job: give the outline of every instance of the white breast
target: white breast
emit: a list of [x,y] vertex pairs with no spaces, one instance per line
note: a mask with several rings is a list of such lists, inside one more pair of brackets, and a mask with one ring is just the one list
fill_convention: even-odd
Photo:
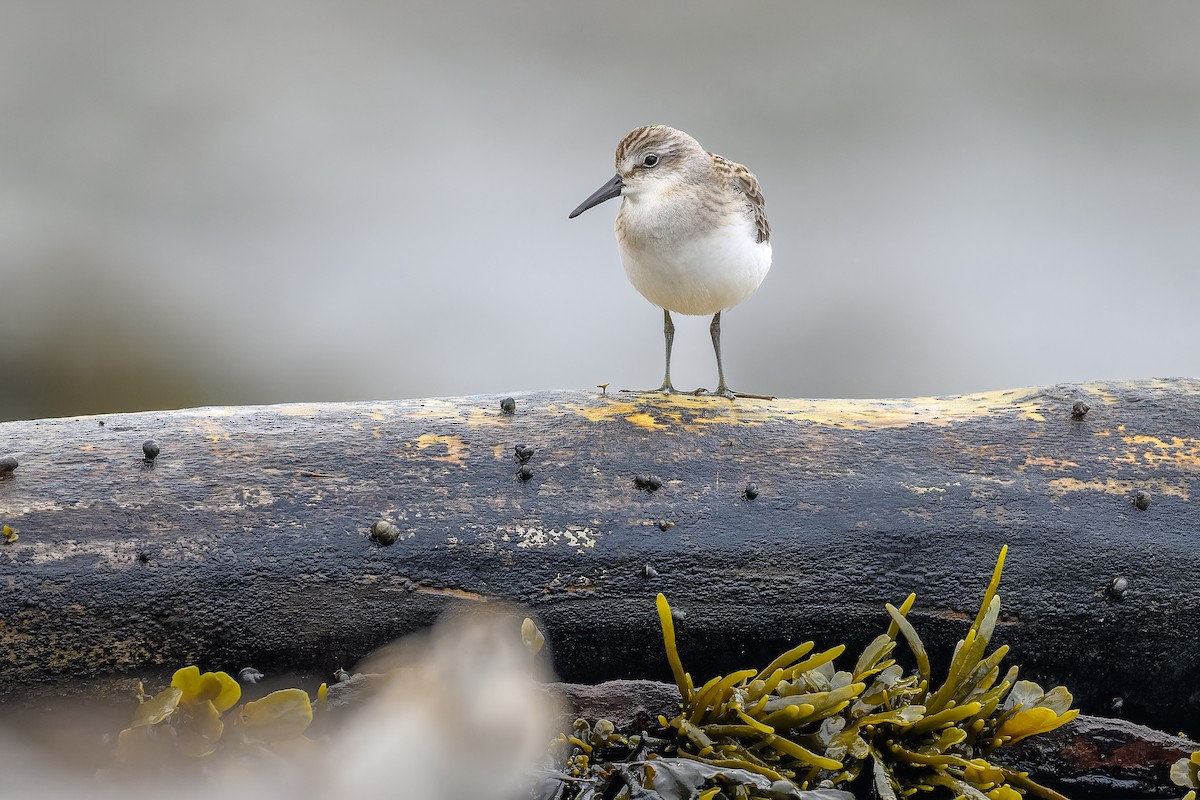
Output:
[[620,243],[621,260],[629,280],[640,293],[655,305],[674,312],[692,315],[709,315],[736,305],[744,300],[761,284],[771,265],[772,252],[770,242],[757,242],[753,225],[746,219],[732,219],[730,224],[699,234],[649,239],[628,237]]

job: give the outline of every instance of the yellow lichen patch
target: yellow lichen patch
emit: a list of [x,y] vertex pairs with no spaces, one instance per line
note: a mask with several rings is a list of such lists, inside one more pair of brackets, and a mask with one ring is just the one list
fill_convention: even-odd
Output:
[[1101,455],[1096,457],[1098,461],[1108,461],[1114,463],[1137,464],[1138,460],[1136,452],[1132,450],[1125,450],[1118,455],[1111,457]]
[[1174,437],[1174,445],[1169,445],[1158,437],[1147,435],[1129,435],[1122,437],[1124,442],[1128,444],[1147,445],[1159,448],[1167,448],[1171,446],[1179,447],[1184,440],[1179,437]]
[[595,406],[569,409],[596,423],[636,417],[635,424],[645,421],[643,415],[654,418],[656,430],[677,426],[693,431],[712,425],[757,425],[769,422],[809,422],[826,426],[858,430],[909,426],[917,423],[943,425],[987,415],[1008,412],[1030,421],[1044,422],[1043,405],[1033,390],[1024,389],[947,397],[879,400],[824,400],[785,399],[769,400],[741,399],[732,402],[718,397],[686,395],[640,395],[635,399],[599,397]]
[[629,415],[624,418],[628,422],[648,430],[653,430],[657,428],[663,428],[668,426],[661,424],[650,414],[643,412],[638,412]]
[[1014,479],[1005,478],[992,475],[980,475],[974,476],[975,481],[980,484],[993,484],[1005,487],[1011,486],[1015,483]]
[[499,411],[498,405],[481,406],[476,404],[465,410],[464,422],[473,428],[505,425],[511,423],[515,415],[506,414]]
[[681,423],[686,430],[693,433],[698,432],[705,426],[722,424],[731,425],[743,424],[749,426],[762,425],[761,421],[740,418],[736,413],[725,413],[712,416],[700,416],[696,417],[686,424]]
[[1049,482],[1048,487],[1053,493],[1060,494],[1084,491],[1094,491],[1117,495],[1129,495],[1139,488],[1166,495],[1178,497],[1184,500],[1189,500],[1189,489],[1186,482],[1177,483],[1153,479],[1136,484],[1130,481],[1113,479],[1084,481],[1074,478],[1058,478]]
[[1039,456],[1027,456],[1023,466],[1018,469],[1022,469],[1033,466],[1040,467],[1045,471],[1065,471],[1071,468],[1080,466],[1078,463],[1068,460],[1060,460],[1049,457]]
[[419,450],[424,450],[430,447],[443,446],[447,449],[445,455],[433,456],[431,460],[446,462],[462,467],[466,466],[464,456],[467,445],[460,437],[452,435],[423,434],[416,439],[416,445]]
[[1154,464],[1171,463],[1183,470],[1200,470],[1200,440],[1188,437],[1172,437],[1169,442],[1150,435],[1128,435],[1121,438],[1125,443],[1133,447],[1146,447],[1151,448],[1140,453],[1140,457],[1146,461]]
[[577,409],[578,413],[592,422],[602,422],[613,421],[637,413],[638,407],[632,402],[609,401],[603,405],[595,407]]

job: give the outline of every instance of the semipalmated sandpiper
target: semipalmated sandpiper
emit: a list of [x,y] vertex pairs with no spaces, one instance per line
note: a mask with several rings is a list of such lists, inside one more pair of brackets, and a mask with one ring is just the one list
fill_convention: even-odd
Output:
[[569,219],[613,197],[623,197],[615,225],[621,260],[629,280],[644,297],[663,309],[667,365],[662,386],[653,392],[676,393],[669,373],[674,330],[671,312],[692,315],[713,315],[710,331],[717,362],[719,382],[714,394],[728,398],[761,396],[736,393],[728,388],[723,370],[720,345],[721,312],[745,300],[763,281],[771,265],[770,229],[757,179],[745,167],[704,150],[691,135],[664,125],[653,125],[632,130],[618,145],[615,157],[616,175],[573,211]]

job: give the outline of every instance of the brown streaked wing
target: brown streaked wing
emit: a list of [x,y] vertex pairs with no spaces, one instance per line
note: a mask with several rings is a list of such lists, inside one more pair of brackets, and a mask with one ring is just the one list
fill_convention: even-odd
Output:
[[728,176],[729,184],[734,191],[744,196],[747,213],[752,215],[757,231],[757,241],[760,243],[770,241],[770,226],[765,213],[765,201],[756,178],[745,166],[727,159],[714,153],[709,153],[719,169]]

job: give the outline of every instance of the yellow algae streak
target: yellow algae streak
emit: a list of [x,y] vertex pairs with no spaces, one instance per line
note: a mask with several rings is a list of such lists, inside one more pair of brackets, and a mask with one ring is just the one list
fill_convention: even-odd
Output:
[[1051,491],[1058,494],[1065,494],[1082,491],[1094,491],[1117,495],[1131,495],[1137,489],[1146,489],[1152,492],[1178,497],[1186,501],[1189,500],[1189,489],[1187,483],[1174,483],[1151,478],[1147,480],[1136,482],[1110,478],[1103,481],[1098,480],[1084,481],[1073,478],[1060,478],[1050,481],[1048,486]]
[[992,414],[1014,413],[1031,422],[1045,422],[1043,403],[1032,388],[956,396],[882,400],[794,399],[761,400],[749,399],[728,400],[716,397],[688,395],[641,395],[634,399],[600,397],[596,406],[568,409],[593,422],[626,421],[650,430],[667,429],[674,427],[695,431],[711,425],[760,425],[767,422],[803,421],[831,427],[856,430],[902,427],[914,424],[945,425]]
[[441,461],[454,464],[461,467],[466,467],[464,456],[467,445],[460,437],[452,435],[423,434],[416,439],[417,448],[421,450],[440,445],[446,447],[446,455],[431,457],[435,461]]
[[658,422],[653,416],[644,412],[639,412],[625,416],[625,420],[640,427],[650,430],[666,427]]
[[606,401],[603,405],[591,408],[580,408],[577,412],[592,422],[601,422],[612,421],[618,418],[623,418],[636,413],[638,408],[633,402]]
[[[1141,454],[1141,458],[1152,464],[1170,463],[1183,470],[1195,471],[1200,469],[1200,440],[1193,438],[1174,437],[1168,442],[1153,436],[1145,435],[1128,435],[1121,438],[1124,442],[1134,448],[1147,448]],[[1138,456],[1131,451],[1129,460],[1135,462]]]
[[1020,470],[1033,466],[1041,467],[1045,471],[1066,471],[1071,468],[1078,467],[1079,463],[1068,460],[1058,460],[1050,457],[1038,456],[1027,456],[1025,461]]
[[[905,427],[917,424],[942,426],[992,415],[1002,419],[1045,426],[1062,416],[1070,405],[1060,396],[1048,396],[1039,388],[1020,388],[954,396],[882,399],[738,399],[733,401],[711,396],[614,393],[606,396],[590,392],[536,393],[521,397],[515,416],[501,413],[493,397],[431,398],[393,403],[343,403],[293,404],[264,407],[284,416],[305,417],[342,414],[381,423],[390,418],[429,420],[431,425],[444,421],[460,420],[475,428],[506,426],[530,411],[538,417],[582,417],[589,421],[634,425],[655,432],[699,432],[717,425],[756,425],[794,421],[835,428],[862,430]],[[1075,385],[1071,394],[1097,406],[1119,403],[1119,392],[1171,391],[1188,395],[1200,394],[1200,381],[1152,382],[1140,381]],[[195,409],[179,413],[213,419],[247,412],[243,407]],[[1154,455],[1165,454],[1178,462],[1183,455],[1200,469],[1200,451],[1186,453],[1196,442],[1186,443],[1172,451],[1156,449]],[[1126,432],[1116,428],[1112,433],[1121,436]],[[1104,429],[1093,433],[1105,436]]]
[[[762,400],[746,398],[733,401],[710,396],[627,393],[602,394],[577,392],[529,394],[519,401],[516,416],[501,413],[493,397],[430,398],[393,404],[296,404],[276,407],[284,414],[299,416],[344,409],[353,415],[368,416],[379,423],[381,414],[434,421],[462,420],[474,428],[507,426],[524,413],[534,412],[539,418],[581,416],[588,421],[624,423],[657,432],[700,432],[715,425],[757,425],[792,420],[835,428],[862,430],[905,427],[915,424],[942,426],[992,415],[1005,419],[1045,426],[1064,414],[1069,405],[1062,397],[1047,396],[1040,388],[1021,388],[952,396],[884,399],[792,399]],[[1072,395],[1095,405],[1119,403],[1118,392],[1168,391],[1190,395],[1200,394],[1200,381],[1127,381],[1075,385]],[[244,409],[200,409],[206,417]],[[1200,469],[1200,451],[1189,455]],[[1108,430],[1096,430],[1095,435],[1108,435]],[[1111,433],[1121,435],[1126,432],[1119,428]]]

